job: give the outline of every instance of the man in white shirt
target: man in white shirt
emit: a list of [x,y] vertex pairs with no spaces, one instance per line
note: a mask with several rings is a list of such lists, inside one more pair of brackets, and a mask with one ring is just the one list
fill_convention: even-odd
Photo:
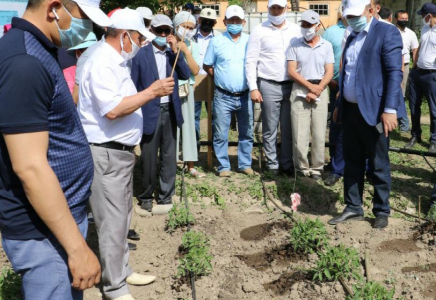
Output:
[[[204,58],[210,41],[213,37],[221,35],[219,31],[213,29],[217,22],[216,19],[217,18],[215,10],[208,8],[203,8],[201,12],[197,21],[198,25],[197,31],[194,37],[194,39],[197,43],[199,47],[200,60],[200,75],[207,75],[207,74],[202,67]],[[200,140],[200,119],[202,107],[202,103],[206,100],[204,99],[195,99],[195,123],[197,142],[201,141]]]
[[412,148],[417,142],[421,143],[421,128],[420,124],[422,97],[426,95],[430,110],[430,128],[431,134],[429,152],[436,153],[436,5],[432,3],[426,3],[418,12],[423,18],[423,27],[421,33],[421,43],[419,47],[418,53],[411,72],[410,71],[409,92],[409,102],[411,114],[412,126],[412,136],[410,140],[405,146],[405,148]]
[[[278,174],[280,168],[282,172],[289,175],[293,175],[292,144],[292,138],[291,121],[289,117],[290,107],[289,100],[292,88],[292,82],[288,74],[286,58],[286,52],[292,40],[301,37],[301,30],[299,26],[286,21],[287,5],[286,0],[270,0],[268,4],[268,20],[256,26],[251,33],[247,49],[246,66],[246,75],[252,101],[261,104],[262,110],[262,129],[264,149],[267,160],[267,169],[274,174]],[[281,148],[280,159],[277,155],[277,136],[279,121],[281,128]]]
[[[402,37],[403,43],[403,58],[404,62],[403,75],[402,89],[403,93],[403,97],[406,97],[406,89],[407,87],[410,69],[409,67],[411,58],[410,53],[412,52],[413,61],[415,61],[419,46],[418,39],[414,31],[410,30],[407,26],[409,23],[409,19],[407,11],[403,10],[398,10],[395,14],[396,25],[399,30]],[[399,120],[399,129],[402,131],[409,131],[409,120],[407,116]]]
[[90,145],[94,163],[94,179],[91,189],[90,205],[95,219],[99,240],[99,247],[102,269],[103,291],[107,299],[133,300],[127,284],[144,285],[154,281],[156,277],[141,275],[133,272],[129,266],[129,252],[127,236],[132,214],[132,181],[135,158],[133,148],[141,141],[143,124],[141,106],[158,96],[165,96],[172,92],[174,85],[173,78],[158,81],[149,88],[138,93],[130,76],[130,72],[126,62],[133,58],[139,49],[140,41],[145,32],[143,20],[138,12],[127,8],[118,10],[110,17],[114,25],[107,29],[106,38],[87,61],[81,75],[78,108],[79,115]]

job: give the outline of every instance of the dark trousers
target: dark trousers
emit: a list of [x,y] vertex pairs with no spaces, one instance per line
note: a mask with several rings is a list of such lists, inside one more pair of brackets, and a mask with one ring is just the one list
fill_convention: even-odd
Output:
[[436,143],[436,73],[430,73],[426,74],[422,73],[417,69],[411,69],[409,80],[409,105],[411,112],[412,128],[411,132],[413,137],[421,137],[421,123],[420,125],[422,97],[425,95],[428,101],[430,112],[430,128],[431,134],[430,143]]
[[177,163],[176,158],[176,131],[177,127],[176,120],[171,104],[162,104],[159,118],[154,133],[150,135],[143,135],[141,143],[141,157],[143,186],[144,192],[138,198],[139,201],[147,201],[151,202],[153,199],[153,194],[157,186],[158,165],[160,165],[159,174],[159,182],[160,188],[157,202],[160,204],[172,204],[172,197],[175,192],[175,184]]
[[329,109],[331,117],[330,124],[329,122],[330,127],[329,136],[329,143],[334,144],[329,147],[329,151],[331,159],[331,165],[332,169],[331,173],[339,176],[343,176],[344,171],[345,163],[343,155],[343,135],[342,124],[335,123],[332,118],[334,110],[335,110],[336,96],[338,89],[334,89],[330,88],[330,100]]
[[375,216],[382,215],[390,215],[389,197],[391,186],[391,178],[389,157],[388,153],[389,147],[389,140],[384,133],[380,134],[375,127],[368,125],[364,119],[357,105],[348,102],[344,99],[343,124],[343,147],[345,163],[344,176],[344,193],[345,203],[347,206],[345,210],[363,214],[362,204],[364,184],[365,166],[365,161],[368,157],[368,165],[373,171],[374,190],[373,207],[373,212]]

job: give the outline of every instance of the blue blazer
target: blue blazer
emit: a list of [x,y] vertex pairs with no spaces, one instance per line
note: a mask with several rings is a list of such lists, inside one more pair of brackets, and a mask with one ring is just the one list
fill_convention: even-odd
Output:
[[[152,43],[140,49],[136,56],[133,58],[132,63],[131,77],[138,91],[141,91],[151,86],[155,81],[159,80],[159,76],[156,62],[153,50]],[[178,91],[178,79],[184,80],[188,80],[191,75],[189,68],[182,53],[180,53],[175,70],[174,75],[175,86],[172,94],[169,95],[170,100],[176,118],[177,126],[180,128],[184,122],[181,107],[181,102]],[[154,133],[160,113],[160,96],[150,101],[142,107],[143,119],[143,134],[150,135]],[[176,56],[172,50],[167,49],[167,57],[166,74],[168,78],[171,75],[172,67],[175,61]]]
[[[403,45],[401,36],[398,29],[394,26],[379,21],[373,18],[369,32],[359,54],[356,66],[356,91],[359,109],[366,122],[373,127],[380,122],[380,117],[385,108],[390,108],[397,109],[397,117],[400,118],[406,115],[406,109],[401,87],[403,78],[402,65],[402,53]],[[340,97],[337,103],[339,114],[339,119],[342,120],[343,102],[343,80],[345,76],[346,52],[352,40],[350,36],[347,40],[344,48],[342,60],[342,67],[340,75]]]

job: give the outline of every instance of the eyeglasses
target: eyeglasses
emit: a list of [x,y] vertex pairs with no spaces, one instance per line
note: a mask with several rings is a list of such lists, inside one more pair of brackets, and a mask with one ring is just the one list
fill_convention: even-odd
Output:
[[167,35],[171,34],[172,29],[168,27],[152,27],[154,33],[159,34],[157,35],[164,33]]

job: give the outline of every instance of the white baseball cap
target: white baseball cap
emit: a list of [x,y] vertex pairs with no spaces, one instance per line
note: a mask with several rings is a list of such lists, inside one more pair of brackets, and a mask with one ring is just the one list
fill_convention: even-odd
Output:
[[268,3],[268,7],[270,7],[274,5],[277,5],[281,7],[287,7],[287,0],[269,0]]
[[112,24],[112,22],[108,16],[99,8],[100,4],[100,0],[73,0],[88,17],[95,23],[100,26],[105,27],[110,27]]
[[139,12],[140,12],[140,13],[144,19],[151,20],[153,18],[153,14],[151,10],[147,7],[139,7],[135,10]]
[[128,30],[135,30],[137,31],[148,39],[152,40],[156,37],[152,33],[147,30],[144,24],[142,15],[138,11],[127,8],[117,10],[112,14],[110,18],[114,24],[110,27],[117,29]]
[[358,16],[362,15],[365,10],[365,7],[370,4],[370,0],[344,0],[342,4],[343,4],[343,14],[341,14],[345,17],[350,16]]
[[153,27],[168,26],[172,28],[173,28],[173,23],[169,17],[165,15],[161,14],[158,14],[154,16],[151,22],[151,26]]
[[241,19],[245,19],[245,15],[243,9],[238,5],[232,5],[227,8],[225,16],[227,20],[235,16],[240,18]]
[[216,11],[213,9],[209,8],[205,8],[201,10],[200,17],[203,18],[209,19],[216,20],[217,16],[216,15]]

